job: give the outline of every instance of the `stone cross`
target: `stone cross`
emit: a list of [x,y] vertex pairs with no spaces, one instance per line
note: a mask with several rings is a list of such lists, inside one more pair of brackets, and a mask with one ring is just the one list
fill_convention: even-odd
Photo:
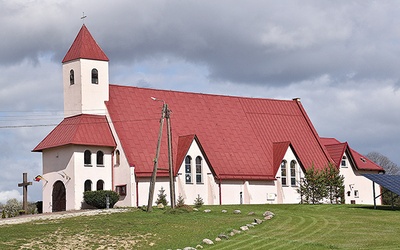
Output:
[[18,184],[18,187],[23,187],[23,210],[27,213],[28,206],[27,197],[27,190],[29,185],[32,185],[32,182],[28,182],[27,179],[27,173],[23,173],[23,182]]

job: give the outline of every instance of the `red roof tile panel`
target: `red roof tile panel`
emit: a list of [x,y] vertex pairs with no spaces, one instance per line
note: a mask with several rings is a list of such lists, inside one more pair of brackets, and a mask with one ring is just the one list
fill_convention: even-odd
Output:
[[[172,111],[171,118],[174,156],[177,156],[178,145],[180,136],[195,134],[200,142],[204,151],[218,178],[227,179],[272,179],[275,175],[273,153],[273,142],[289,141],[295,149],[304,167],[310,167],[314,162],[316,166],[326,166],[330,160],[325,148],[320,145],[318,136],[297,101],[284,101],[191,93],[122,86],[110,85],[110,99],[106,104],[120,140],[130,164],[135,165],[137,176],[145,176],[152,172],[154,155],[157,141],[162,104],[151,99],[153,97],[164,100]],[[166,131],[164,131],[159,162],[160,169],[168,167]]]
[[94,39],[85,25],[83,25],[67,53],[61,63],[63,63],[77,59],[88,59],[106,61],[110,61],[106,55]]
[[39,152],[45,149],[71,144],[80,145],[87,145],[104,146],[115,147],[116,144],[105,116],[89,115],[85,114],[66,118],[49,133],[33,150],[35,152]]

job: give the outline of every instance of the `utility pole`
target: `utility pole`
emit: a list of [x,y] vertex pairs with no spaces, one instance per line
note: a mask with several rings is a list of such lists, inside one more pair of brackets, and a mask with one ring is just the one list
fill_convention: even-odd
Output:
[[[156,176],[158,165],[158,161],[160,150],[161,142],[163,127],[164,119],[167,112],[166,113],[167,108],[167,104],[163,101],[162,113],[160,121],[160,126],[158,138],[156,153],[156,155],[154,159],[154,163],[153,172],[151,178],[149,190],[149,196],[148,201],[147,212],[151,212],[152,211],[152,207],[154,192],[155,184],[156,180]],[[152,98],[153,100],[157,100],[156,98]]]
[[170,187],[170,192],[171,208],[174,209],[175,207],[175,190],[174,179],[173,166],[172,147],[172,139],[171,128],[170,115],[170,111],[167,106],[166,108],[166,112],[167,128],[168,149],[168,151],[169,169]]

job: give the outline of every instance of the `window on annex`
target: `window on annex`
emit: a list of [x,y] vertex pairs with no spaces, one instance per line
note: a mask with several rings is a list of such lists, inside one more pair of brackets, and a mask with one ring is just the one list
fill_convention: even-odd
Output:
[[347,157],[345,156],[342,157],[341,166],[343,167],[347,167],[346,163]]
[[104,181],[102,180],[98,180],[96,184],[96,190],[104,190]]
[[115,191],[121,196],[126,196],[126,185],[117,185]]
[[92,181],[90,180],[86,180],[84,184],[84,191],[92,191]]
[[85,150],[84,153],[84,165],[87,166],[91,166],[91,151],[89,150]]
[[119,166],[120,164],[120,151],[118,150],[117,149],[115,153],[116,157],[116,164],[114,165]]
[[296,186],[296,161],[292,160],[290,164],[290,172],[291,182],[291,186]]
[[72,68],[70,71],[70,85],[73,85],[75,83],[74,78],[74,71]]
[[202,158],[199,156],[197,156],[196,159],[196,183],[203,183],[202,176]]
[[96,156],[96,162],[97,166],[99,166],[103,167],[104,165],[104,153],[101,151],[97,151]]
[[287,163],[284,159],[281,163],[281,181],[283,186],[287,186]]
[[355,198],[359,198],[359,191],[358,190],[354,190],[354,196]]
[[190,156],[186,156],[185,161],[185,179],[186,183],[192,183],[192,179],[191,162],[192,158]]
[[98,82],[98,70],[94,68],[93,70],[92,68],[91,74],[92,84],[98,84],[99,80]]

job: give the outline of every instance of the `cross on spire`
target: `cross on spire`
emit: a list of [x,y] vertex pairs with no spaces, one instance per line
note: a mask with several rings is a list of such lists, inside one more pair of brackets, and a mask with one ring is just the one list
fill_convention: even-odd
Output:
[[23,173],[23,182],[18,184],[18,187],[23,187],[23,210],[27,213],[28,204],[27,199],[27,189],[29,185],[32,185],[32,182],[28,182],[27,179],[27,173]]
[[83,22],[84,24],[84,19],[87,17],[84,13],[84,11],[81,18],[81,19]]

